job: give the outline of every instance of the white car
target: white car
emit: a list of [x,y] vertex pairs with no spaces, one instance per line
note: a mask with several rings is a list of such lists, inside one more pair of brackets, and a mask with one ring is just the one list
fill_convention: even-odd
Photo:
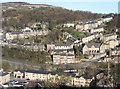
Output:
[[10,86],[8,85],[10,84],[6,83],[2,85],[2,87],[7,88]]
[[18,83],[18,81],[12,80],[14,81],[10,81],[10,83],[15,84],[13,83]]

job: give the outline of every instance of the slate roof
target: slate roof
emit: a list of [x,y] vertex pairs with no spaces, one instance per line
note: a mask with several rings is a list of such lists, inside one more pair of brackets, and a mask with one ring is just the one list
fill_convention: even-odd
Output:
[[24,43],[23,42],[19,42],[18,45],[24,45]]
[[66,73],[68,76],[75,77],[76,75],[77,74],[71,73]]
[[32,32],[29,30],[25,30],[25,32]]
[[25,43],[24,46],[43,46],[45,44],[40,44],[42,43],[38,44],[30,43]]
[[82,76],[75,76],[75,78],[80,78]]
[[30,31],[36,32],[45,31],[49,31],[47,29],[45,30],[32,30]]
[[31,70],[15,70],[15,72],[20,71],[22,73],[28,72],[29,73],[42,74],[48,74],[55,75],[59,73],[55,72],[47,71],[43,71]]
[[107,34],[103,36],[106,37],[107,37],[115,35],[114,33],[112,34]]
[[75,51],[72,49],[66,49],[69,51]]
[[27,43],[29,44],[24,44],[24,46],[31,46],[33,44]]
[[57,53],[53,55],[55,55],[66,56],[75,56],[72,54],[61,54]]
[[47,43],[47,45],[55,45],[55,43]]
[[72,37],[69,37],[67,40],[67,41],[72,42],[76,41],[76,39]]
[[64,70],[76,70],[73,68],[67,68]]
[[8,75],[10,73],[6,72],[2,72],[1,75],[2,76]]
[[17,44],[17,42],[12,41],[11,44]]
[[82,78],[86,79],[92,79],[92,77],[88,77],[83,75],[79,76],[76,76],[76,78],[84,77]]
[[85,36],[83,36],[80,38],[85,38],[93,35],[100,34],[100,32],[95,32],[90,34],[89,34]]
[[100,48],[101,44],[102,43],[86,43],[88,44],[84,44],[89,48],[91,48],[93,46],[96,48]]
[[71,46],[71,44],[55,44],[55,46]]
[[102,21],[100,18],[98,21]]
[[15,70],[15,72],[20,71],[22,73],[26,72],[24,71],[26,70]]
[[92,30],[94,30],[95,29],[99,29],[104,27],[97,27]]
[[112,17],[102,17],[103,19],[110,18]]
[[55,51],[53,52],[58,52],[69,51],[75,51],[72,49],[57,49],[55,50],[50,50],[50,52]]
[[12,32],[9,34],[23,34],[23,32]]
[[92,77],[82,76],[84,79],[92,79]]
[[24,72],[32,73],[43,74],[48,74],[48,72],[46,71],[40,71],[32,70],[28,70]]

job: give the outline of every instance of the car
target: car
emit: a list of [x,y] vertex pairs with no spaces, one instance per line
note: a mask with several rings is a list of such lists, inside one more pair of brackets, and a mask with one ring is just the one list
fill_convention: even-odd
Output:
[[12,80],[14,81],[10,81],[10,83],[15,84],[13,83],[18,83],[18,81]]
[[74,60],[79,61],[81,59],[76,59]]
[[6,83],[1,86],[5,88],[9,87],[9,83]]
[[30,65],[30,67],[35,67],[32,65]]
[[23,87],[23,84],[17,83],[13,84],[14,87]]
[[42,89],[42,85],[39,83],[37,83],[38,87],[41,87]]

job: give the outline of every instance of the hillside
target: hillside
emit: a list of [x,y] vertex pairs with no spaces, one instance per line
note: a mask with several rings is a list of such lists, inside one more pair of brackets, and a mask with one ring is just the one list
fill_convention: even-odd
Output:
[[8,2],[6,3],[2,3],[2,7],[19,7],[23,6],[32,7],[36,7],[47,6],[51,6],[53,5],[40,4],[32,4],[24,2]]
[[[40,8],[27,9],[29,8],[25,9],[21,8],[15,9],[7,9],[7,10],[3,12],[3,19],[4,17],[3,23],[3,27],[10,26],[18,28],[19,27],[24,27],[22,26],[26,25],[31,22],[40,22],[45,21],[43,22],[48,22],[53,26],[57,25],[58,24],[62,24],[66,22],[71,22],[80,20],[95,19],[99,18],[100,16],[99,14],[91,13],[92,12],[80,11],[74,11],[66,9],[59,7],[52,8],[50,7],[38,7]],[[14,6],[14,4],[17,5],[28,5],[26,6],[32,5],[27,3],[21,2],[22,3],[17,3],[13,2],[15,3],[8,3],[9,6],[12,5]],[[37,6],[40,4],[33,4]],[[47,6],[49,6],[48,4]]]

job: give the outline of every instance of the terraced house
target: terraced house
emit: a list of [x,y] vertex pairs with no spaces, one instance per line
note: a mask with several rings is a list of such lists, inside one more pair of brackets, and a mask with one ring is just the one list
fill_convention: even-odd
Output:
[[36,36],[37,35],[47,35],[49,31],[50,30],[31,30],[30,33],[30,35]]
[[102,19],[98,19],[100,20],[97,20],[98,25],[102,25],[103,22]]
[[72,43],[77,40],[72,36],[72,35],[67,32],[64,32],[62,35],[64,41],[67,42]]
[[53,43],[49,43],[48,42],[47,47],[48,52],[49,50],[53,50],[66,49],[72,49],[73,48],[73,44],[57,44]]
[[73,48],[73,44],[56,44],[55,46],[55,50],[60,49],[69,49]]
[[[18,39],[25,38],[32,36],[41,35],[47,35],[49,32],[49,30],[30,30],[27,28],[23,30],[25,30],[24,32],[12,32],[6,33],[6,39],[9,40],[17,39],[18,37]],[[26,30],[26,29],[27,29],[28,30]]]
[[88,30],[89,28],[89,23],[84,23],[86,24],[81,24],[83,25],[83,29],[81,30]]
[[104,30],[104,28],[102,27],[96,27],[98,28],[94,28],[90,30],[91,33],[98,32],[103,32]]
[[73,54],[74,56],[74,50],[72,49],[60,49],[56,50],[51,50],[49,51],[51,55],[58,53],[63,54],[68,53],[69,54]]
[[73,82],[74,86],[81,87],[89,87],[94,78],[95,77],[91,77],[79,76],[75,76],[74,79],[74,84]]
[[[48,80],[54,83],[60,82],[59,81],[62,76],[61,74],[60,76],[60,74],[56,72],[44,71],[29,70],[24,71],[26,70],[15,70],[14,73],[14,77],[17,79],[23,79],[36,80],[47,81]],[[88,87],[92,84],[91,83],[94,79],[94,77],[87,77],[83,75],[79,76],[76,76],[76,74],[67,74],[68,76],[67,75],[68,79],[68,82],[66,84],[71,86],[82,87]]]
[[119,41],[116,39],[112,39],[108,41],[105,42],[109,45],[107,45],[108,47],[107,48],[109,49],[114,48],[119,45]]
[[85,27],[81,24],[77,24],[75,28],[78,30],[83,30],[84,28]]
[[19,38],[20,40],[20,38],[24,38],[24,33],[22,32],[12,32],[10,33],[6,33],[6,38],[7,40],[11,40]]
[[9,41],[8,47],[11,48],[17,48],[18,47],[17,42],[11,41],[10,43]]
[[24,49],[23,48],[27,50],[34,51],[45,51],[45,47],[44,44],[38,43],[40,44],[30,43],[23,43],[11,41],[9,42],[10,41],[6,42],[4,42],[6,43],[2,42],[2,46],[8,46],[10,48],[19,48],[22,49],[20,48]]
[[61,35],[63,35],[63,39],[66,39],[73,36],[67,32],[65,32]]
[[47,49],[50,54],[51,54],[52,58],[53,64],[61,64],[66,63],[64,64],[69,63],[74,63],[74,55],[73,44],[58,44],[50,43],[48,44],[47,45]]
[[28,27],[25,28],[20,30],[23,32],[27,31],[31,31],[32,29]]
[[112,20],[114,18],[112,17],[104,17],[106,18],[102,18],[103,22],[108,22]]
[[105,52],[105,46],[103,44],[99,43],[86,43],[83,47],[83,51],[82,49],[84,55],[85,54],[94,54],[101,53]]
[[47,30],[27,30],[24,32],[25,38],[32,36],[36,36],[36,35],[40,36],[43,35],[47,35],[49,32],[49,30],[45,29]]
[[104,42],[107,41],[114,39],[118,38],[117,37],[117,34],[111,33],[113,34],[107,34],[101,37],[100,39],[104,41]]
[[10,73],[6,72],[5,73],[1,67],[0,69],[0,85],[4,84],[10,81]]
[[41,22],[38,22],[34,23],[29,23],[30,27],[33,28],[38,28],[39,27],[44,28],[48,28],[49,27],[49,23],[48,22],[44,22],[40,23]]
[[74,23],[67,23],[63,25],[65,26],[63,27],[74,27]]
[[82,24],[77,24],[76,27],[77,30],[82,30],[80,31],[84,30],[86,31],[87,30],[92,29],[98,27],[98,25],[97,21],[90,21],[92,22],[80,23]]
[[98,32],[94,32],[96,33],[92,33],[82,37],[79,39],[84,43],[86,43],[96,38],[100,38],[98,37],[102,36],[102,34]]
[[91,29],[99,27],[98,26],[98,25],[97,21],[93,21],[89,23],[87,24],[89,24],[89,28],[87,29]]
[[116,49],[112,50],[111,49],[110,54],[113,56],[120,55],[120,50],[114,50]]
[[38,51],[44,51],[45,49],[45,48],[44,44],[39,44],[29,43],[25,43],[23,46],[23,48],[27,49],[25,50]]
[[38,80],[45,81],[50,80],[55,83],[57,79],[61,79],[60,78],[59,74],[55,72],[43,71],[29,70],[24,71],[26,70],[15,70],[14,73],[14,77],[17,79],[25,79],[34,80]]
[[75,59],[75,56],[73,54],[69,54],[65,53],[67,54],[54,54],[53,57],[53,64],[61,64],[74,63]]

